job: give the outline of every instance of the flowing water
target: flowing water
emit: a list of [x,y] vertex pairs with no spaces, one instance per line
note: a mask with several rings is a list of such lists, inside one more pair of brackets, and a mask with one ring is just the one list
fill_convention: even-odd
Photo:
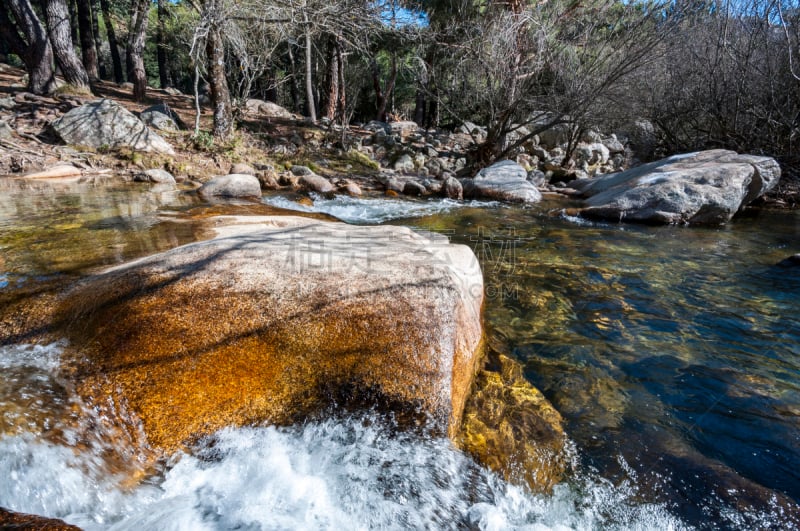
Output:
[[[86,529],[371,529],[375,528],[484,529],[710,529],[799,528],[800,515],[800,272],[773,265],[800,250],[800,212],[760,212],[723,228],[651,227],[587,223],[551,213],[561,205],[546,202],[533,208],[377,199],[317,199],[313,209],[295,204],[282,195],[264,198],[272,206],[234,205],[229,209],[279,213],[274,207],[324,212],[357,223],[389,222],[440,232],[473,248],[485,272],[487,300],[485,310],[490,347],[522,361],[526,377],[543,391],[565,418],[577,451],[575,471],[550,494],[534,494],[505,482],[452,447],[448,440],[394,429],[391,419],[379,413],[335,414],[295,426],[227,429],[153,469],[136,467],[136,458],[105,420],[84,405],[58,371],[62,344],[30,346],[20,341],[0,347],[0,507],[63,518]],[[62,288],[96,268],[173,247],[199,237],[190,213],[208,213],[192,193],[141,186],[100,183],[58,185],[0,180],[0,302],[26,298],[32,302],[47,289]]]

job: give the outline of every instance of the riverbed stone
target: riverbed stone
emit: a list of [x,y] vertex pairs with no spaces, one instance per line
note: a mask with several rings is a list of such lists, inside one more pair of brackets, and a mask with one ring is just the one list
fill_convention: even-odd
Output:
[[175,184],[176,180],[172,174],[165,170],[161,169],[150,169],[139,173],[134,176],[134,181],[139,182],[145,182],[167,184]]
[[234,163],[231,167],[228,173],[231,174],[237,174],[256,175],[257,173],[256,169],[252,166],[248,164],[244,163]]
[[463,189],[461,183],[454,177],[450,176],[444,181],[442,190],[445,196],[450,199],[459,200],[463,200]]
[[101,148],[114,149],[126,147],[143,152],[157,152],[171,155],[175,154],[172,146],[156,133],[151,130],[138,118],[114,100],[103,99],[74,108],[52,123],[52,128],[56,135],[66,144],[101,149]]
[[115,405],[123,405],[128,421],[141,426],[151,447],[169,452],[223,427],[264,423],[289,424],[340,401],[366,399],[411,414],[434,429],[454,436],[460,426],[463,409],[481,355],[483,283],[480,268],[471,249],[435,234],[421,234],[401,226],[359,226],[284,215],[280,217],[219,217],[207,221],[217,236],[107,270],[80,283],[66,295],[58,312],[71,345],[63,360],[81,395],[105,414],[120,415]]
[[727,150],[710,150],[673,156],[619,173],[588,179],[582,179],[571,182],[570,186],[581,192],[586,201],[580,213],[584,217],[614,220],[659,223],[721,224],[728,221],[748,204],[773,188],[779,182],[781,170],[774,158],[740,154]]
[[540,201],[542,196],[538,189],[527,180],[527,173],[523,167],[513,161],[503,160],[483,169],[472,179],[461,180],[465,197],[489,199],[518,203],[534,203]]
[[564,431],[562,417],[542,393],[526,380],[519,363],[501,354],[494,354],[493,359],[494,370],[483,370],[478,372],[473,390],[466,404],[462,429],[457,440],[458,444],[477,459],[502,475],[505,479],[518,484],[526,484],[536,492],[546,492],[562,480],[572,463],[572,451]]
[[261,188],[259,180],[254,175],[236,174],[230,174],[228,175],[215,177],[204,184],[198,189],[198,193],[202,196],[209,197],[223,197],[236,198],[257,197],[261,197]]
[[324,177],[316,174],[312,172],[313,173],[302,175],[299,179],[299,184],[308,190],[323,194],[334,193],[335,188],[331,182]]
[[427,190],[425,186],[419,182],[412,180],[408,180],[405,184],[403,188],[403,194],[411,196],[421,196],[426,194]]

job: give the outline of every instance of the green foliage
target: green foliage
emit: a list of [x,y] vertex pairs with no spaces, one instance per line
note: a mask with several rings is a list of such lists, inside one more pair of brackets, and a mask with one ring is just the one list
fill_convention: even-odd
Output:
[[193,141],[194,148],[203,151],[209,151],[213,149],[215,145],[214,137],[209,131],[199,131],[191,137],[192,143]]

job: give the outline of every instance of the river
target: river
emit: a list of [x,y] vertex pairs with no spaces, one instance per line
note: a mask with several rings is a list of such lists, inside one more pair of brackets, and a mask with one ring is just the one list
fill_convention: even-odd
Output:
[[[788,529],[800,527],[800,273],[774,264],[800,250],[800,211],[753,211],[723,228],[667,227],[590,223],[560,215],[561,202],[547,201],[534,207],[390,199],[318,199],[313,207],[299,206],[284,195],[265,196],[262,205],[234,204],[224,209],[252,213],[280,213],[288,209],[324,212],[352,223],[393,223],[439,232],[474,249],[487,281],[485,315],[489,347],[521,361],[527,378],[543,392],[565,418],[567,432],[576,449],[574,471],[550,494],[535,494],[505,482],[455,449],[447,439],[396,431],[381,413],[335,414],[294,426],[226,429],[188,454],[178,454],[155,468],[129,473],[135,458],[106,423],[83,405],[58,372],[62,343],[32,346],[10,326],[0,330],[0,467],[0,507],[61,518],[87,529],[464,529]],[[0,302],[17,313],[98,268],[181,245],[199,237],[189,213],[214,213],[192,194],[171,189],[105,181],[87,183],[27,183],[0,179]]]

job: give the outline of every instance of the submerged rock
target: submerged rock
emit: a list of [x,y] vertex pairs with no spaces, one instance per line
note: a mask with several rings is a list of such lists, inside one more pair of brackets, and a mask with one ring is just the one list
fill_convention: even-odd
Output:
[[198,189],[198,193],[203,196],[209,197],[213,196],[222,197],[240,198],[245,197],[261,197],[261,186],[259,180],[254,175],[236,174],[214,177]]
[[542,196],[538,189],[532,183],[527,180],[527,173],[525,169],[515,162],[508,160],[503,160],[483,169],[472,179],[463,179],[462,183],[466,197],[491,199],[512,202],[519,202],[532,203],[540,201]]
[[498,472],[511,482],[528,484],[536,492],[548,491],[562,480],[572,463],[572,459],[561,416],[542,394],[523,377],[521,364],[503,355],[497,355],[498,371],[483,370],[477,373],[475,387],[467,402],[464,414],[462,430],[457,439],[460,446],[487,466]]
[[67,144],[98,149],[103,148],[113,149],[126,147],[145,152],[157,152],[174,155],[174,150],[163,138],[151,130],[138,118],[115,101],[104,99],[74,108],[52,123],[53,130],[60,139]]
[[481,312],[483,285],[479,264],[468,246],[450,244],[446,237],[422,235],[400,226],[357,226],[297,217],[256,217],[248,218],[215,218],[217,236],[107,270],[81,283],[66,296],[59,312],[73,350],[64,357],[81,394],[104,412],[122,417],[119,406],[141,424],[151,447],[170,451],[228,425],[294,422],[337,401],[377,397],[395,410],[420,415],[433,428],[454,435],[459,425],[482,345]]
[[780,267],[787,267],[785,268],[794,267],[800,267],[800,253],[789,257],[781,261],[777,265]]
[[590,179],[583,179],[571,182],[570,186],[580,192],[586,198],[586,207],[579,211],[585,217],[624,221],[672,223],[719,224],[728,221],[745,206],[773,188],[779,180],[781,172],[777,162],[769,157],[742,155],[726,150],[711,150],[669,157],[619,173]]

